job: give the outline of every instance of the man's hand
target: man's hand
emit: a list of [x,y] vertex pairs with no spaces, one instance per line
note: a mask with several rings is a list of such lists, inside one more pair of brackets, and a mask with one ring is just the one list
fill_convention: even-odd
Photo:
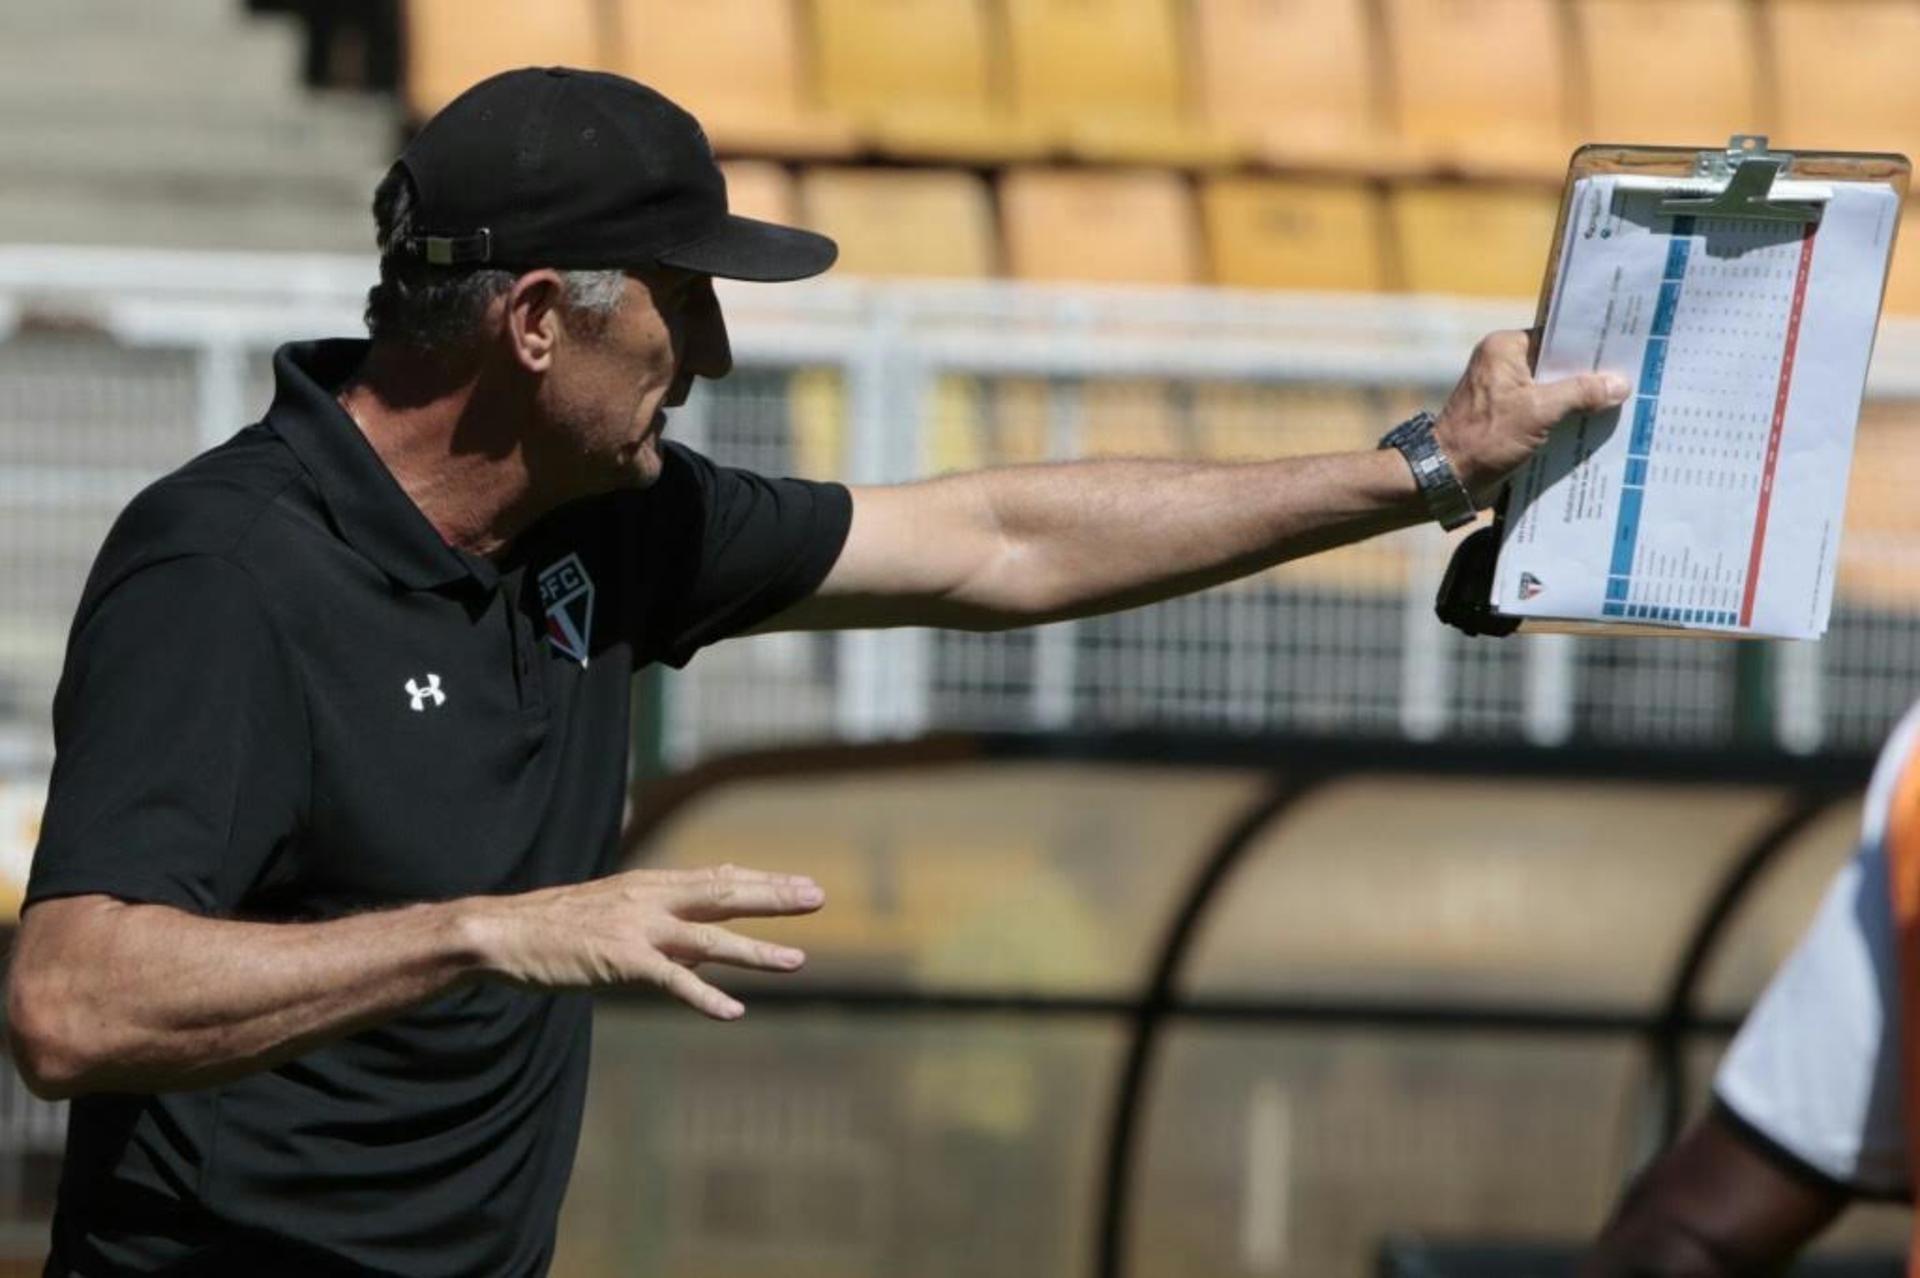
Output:
[[722,866],[696,870],[634,870],[600,879],[513,896],[472,900],[469,923],[488,971],[500,979],[543,989],[570,989],[652,984],[714,1019],[733,1020],[745,1013],[743,1005],[696,975],[692,968],[705,961],[758,970],[791,973],[806,961],[802,951],[748,938],[717,924],[730,919],[800,915],[815,912],[824,902],[824,892],[809,878]]
[[1590,373],[1550,383],[1535,382],[1530,371],[1530,352],[1537,335],[1526,331],[1502,331],[1483,338],[1437,419],[1435,437],[1461,480],[1480,505],[1491,499],[1507,476],[1544,443],[1552,426],[1571,414],[1598,411],[1623,403],[1631,386],[1618,374]]

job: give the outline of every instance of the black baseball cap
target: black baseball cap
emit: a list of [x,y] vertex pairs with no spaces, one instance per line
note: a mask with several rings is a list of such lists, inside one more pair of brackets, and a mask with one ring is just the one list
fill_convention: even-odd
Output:
[[833,265],[838,246],[824,235],[728,213],[725,183],[706,137],[694,117],[654,90],[617,74],[552,67],[505,71],[469,88],[430,120],[399,157],[417,193],[415,232],[395,248],[434,265],[510,268],[627,269],[666,265],[715,276],[752,281],[785,281],[813,276]]

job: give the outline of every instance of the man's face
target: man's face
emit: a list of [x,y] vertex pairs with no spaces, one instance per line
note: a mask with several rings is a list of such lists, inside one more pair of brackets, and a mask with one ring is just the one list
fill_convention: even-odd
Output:
[[724,321],[709,277],[669,268],[627,274],[621,305],[602,324],[563,308],[558,318],[563,332],[540,394],[552,444],[578,468],[577,486],[583,493],[652,485],[663,467],[659,440],[667,424],[667,411],[684,403],[696,376],[719,378],[731,370],[731,354]]

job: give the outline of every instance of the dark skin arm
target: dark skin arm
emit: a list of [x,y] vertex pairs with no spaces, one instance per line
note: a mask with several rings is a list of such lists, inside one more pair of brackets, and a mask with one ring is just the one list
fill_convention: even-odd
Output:
[[1785,1273],[1799,1251],[1836,1218],[1850,1200],[1844,1189],[1792,1172],[1759,1149],[1716,1110],[1696,1124],[1633,1183],[1578,1272],[1578,1278],[1750,1278]]

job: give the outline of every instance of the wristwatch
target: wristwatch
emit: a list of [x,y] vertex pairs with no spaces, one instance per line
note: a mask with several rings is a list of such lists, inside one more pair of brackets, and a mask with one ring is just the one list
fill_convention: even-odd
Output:
[[1423,409],[1385,434],[1380,441],[1379,448],[1394,448],[1401,452],[1410,466],[1421,494],[1431,515],[1448,531],[1474,521],[1476,514],[1475,502],[1446,457],[1434,435],[1435,416]]

